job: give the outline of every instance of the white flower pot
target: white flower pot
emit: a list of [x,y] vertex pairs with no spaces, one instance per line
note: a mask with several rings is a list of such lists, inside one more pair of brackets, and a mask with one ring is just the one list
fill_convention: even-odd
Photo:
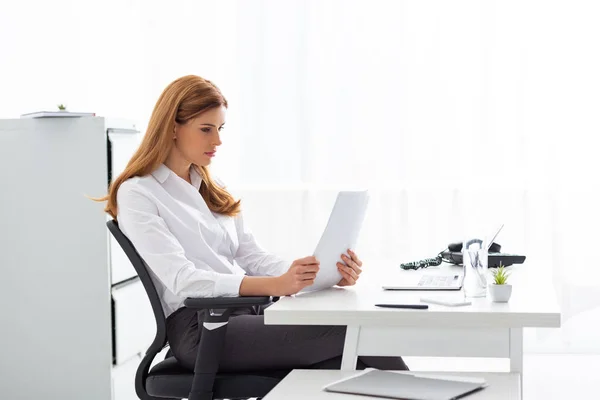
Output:
[[488,285],[489,294],[493,302],[508,302],[511,296],[512,290],[512,285],[509,284],[499,285],[492,283]]

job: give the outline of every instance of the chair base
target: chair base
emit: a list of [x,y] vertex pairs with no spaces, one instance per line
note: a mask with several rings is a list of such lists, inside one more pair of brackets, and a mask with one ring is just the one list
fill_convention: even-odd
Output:
[[[214,399],[245,399],[254,397],[259,398],[266,396],[290,371],[274,371],[243,372],[237,373],[220,373],[216,375],[213,390]],[[191,389],[194,375],[192,371],[181,366],[174,357],[169,357],[152,368],[146,380],[146,391],[152,397],[172,399],[177,398],[187,398]]]

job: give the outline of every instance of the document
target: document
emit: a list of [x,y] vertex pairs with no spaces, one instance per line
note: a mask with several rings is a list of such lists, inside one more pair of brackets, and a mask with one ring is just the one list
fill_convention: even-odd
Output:
[[337,262],[343,262],[340,255],[347,254],[347,250],[355,248],[365,216],[369,199],[368,191],[343,191],[339,192],[325,229],[319,241],[313,254],[320,263],[320,268],[313,285],[302,290],[302,292],[311,292],[325,289],[334,286],[341,280],[342,276],[337,269]]

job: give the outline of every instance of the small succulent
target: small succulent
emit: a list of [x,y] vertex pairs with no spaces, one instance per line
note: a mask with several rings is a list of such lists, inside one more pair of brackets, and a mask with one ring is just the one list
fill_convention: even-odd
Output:
[[66,106],[62,104],[60,104],[57,106],[59,110],[63,111],[66,110]]
[[499,285],[505,285],[510,274],[501,263],[500,263],[499,267],[491,270],[493,279],[494,279],[494,284]]

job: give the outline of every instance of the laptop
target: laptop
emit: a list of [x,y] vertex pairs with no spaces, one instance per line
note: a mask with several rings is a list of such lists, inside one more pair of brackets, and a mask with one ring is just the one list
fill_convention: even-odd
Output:
[[392,399],[415,400],[452,400],[461,398],[485,388],[487,384],[484,379],[471,378],[437,377],[425,376],[413,373],[401,373],[369,369],[354,376],[333,383],[324,387],[324,391],[369,396]]
[[401,273],[400,277],[390,282],[385,283],[382,287],[385,290],[459,290],[462,288],[463,278],[463,273],[431,273],[415,271],[407,271]]

